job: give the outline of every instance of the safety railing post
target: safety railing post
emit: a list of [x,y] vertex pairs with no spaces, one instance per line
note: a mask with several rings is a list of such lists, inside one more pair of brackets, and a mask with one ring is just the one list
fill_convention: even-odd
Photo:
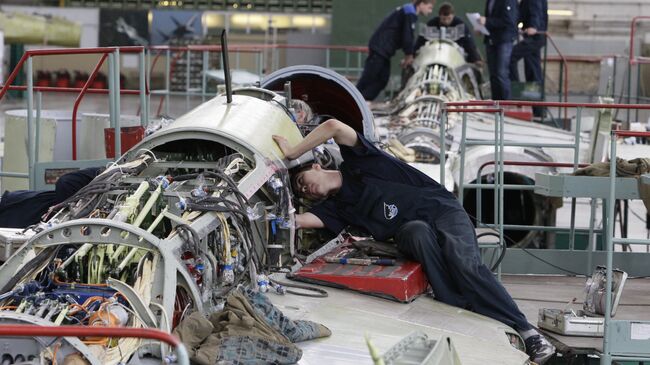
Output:
[[499,124],[499,114],[495,112],[494,117],[494,158],[495,164],[493,167],[493,183],[494,187],[493,192],[493,219],[494,227],[498,227],[499,207],[499,195],[500,191],[498,188],[499,181],[498,166],[500,156],[499,151],[500,144],[499,143]]
[[463,111],[462,116],[462,127],[461,131],[460,152],[460,159],[459,192],[459,201],[462,207],[463,206],[464,200],[464,183],[465,161],[465,157],[466,149],[465,142],[466,138],[467,118],[467,113]]
[[[612,98],[616,98],[616,87],[617,71],[618,57],[614,55],[613,59],[613,63],[612,76],[611,81],[612,79],[612,88],[611,92]],[[609,95],[605,95],[605,97],[609,97]]]
[[[579,162],[580,144],[581,116],[582,112],[582,108],[578,107],[576,110],[576,121],[574,139],[575,137],[574,156],[573,162],[574,164],[574,172],[578,167]],[[569,250],[572,251],[575,249],[575,226],[576,204],[577,200],[574,196],[571,199],[571,210],[570,225],[569,246]]]
[[[202,54],[202,76],[201,78],[202,82],[201,86],[202,102],[205,102],[206,98],[207,90],[207,74],[209,63],[209,53],[203,49]],[[237,68],[239,68],[238,65]]]
[[165,113],[168,117],[170,114],[170,104],[171,82],[171,51],[168,47],[166,50],[165,77],[165,93],[164,97],[165,103]]
[[[631,100],[631,92],[632,88],[631,84],[632,80],[632,72],[633,64],[634,60],[630,59],[629,64],[627,75],[627,95],[626,100],[627,98],[627,103],[630,104]],[[626,124],[626,129],[629,129],[630,119],[630,111],[629,108],[626,112]]]
[[612,275],[613,253],[613,242],[614,214],[616,165],[615,161],[616,157],[616,135],[613,131],[610,135],[610,177],[608,205],[607,210],[606,243],[606,283],[605,308],[604,323],[603,346],[603,353],[601,357],[601,365],[607,364],[608,365],[611,363],[610,338],[611,311]]
[[114,74],[115,72],[114,63],[115,65],[115,54],[111,52],[108,55],[108,75],[107,82],[108,80],[109,113],[109,128],[112,128],[115,133],[116,131],[115,129],[116,125],[116,111],[115,80]]
[[34,149],[36,144],[34,140],[34,93],[33,70],[33,57],[29,55],[26,62],[27,90],[27,152],[28,164],[29,186],[29,190],[35,190],[34,169]]
[[139,77],[140,99],[140,118],[141,126],[145,127],[148,123],[148,117],[146,105],[147,101],[146,94],[146,84],[147,76],[146,72],[145,47],[139,55]]
[[[634,101],[637,105],[639,102],[639,95],[641,92],[641,63],[637,61],[636,68],[636,92]],[[634,110],[634,121],[638,123],[639,123],[639,109],[635,109],[637,110]]]
[[580,144],[581,126],[582,122],[581,118],[582,114],[582,107],[576,107],[576,122],[574,138],[575,138],[574,161],[574,169],[577,169],[578,167],[580,155]]
[[40,129],[42,110],[42,92],[38,91],[36,94],[36,116],[34,128],[35,130],[34,142],[35,144],[34,153],[34,164],[38,163],[39,159],[40,135]]
[[[504,193],[505,195],[504,186],[505,182],[504,175],[505,174],[504,159],[505,138],[504,133],[504,111],[502,110],[498,113],[499,123],[499,158],[498,162],[499,172],[499,220],[499,241],[501,248],[505,247],[504,230]],[[501,263],[498,264],[497,271],[497,276],[500,281],[501,279]]]
[[114,78],[115,80],[114,84],[115,94],[115,120],[116,124],[115,131],[115,159],[118,160],[121,156],[121,89],[120,66],[120,52],[119,48],[115,48],[114,55],[115,53],[114,64]]
[[[588,233],[588,239],[587,248],[588,252],[587,257],[587,264],[584,272],[588,272],[592,271],[593,259],[593,254],[596,248],[596,240],[594,231],[596,222],[596,212],[597,208],[596,199],[592,198],[590,201],[590,219]],[[602,232],[601,235],[602,238]]]
[[[482,224],[482,188],[479,186],[476,190],[476,196],[477,194],[476,203],[476,213],[477,227],[480,227]],[[482,184],[482,178],[480,170],[477,173],[477,178],[476,180],[478,184]]]
[[[558,90],[559,98],[558,102],[562,102],[562,88],[564,76],[564,59],[561,59],[560,64],[559,77]],[[562,109],[562,107],[558,105],[558,117],[560,117]]]
[[150,117],[151,91],[151,74],[152,70],[151,57],[151,50],[146,50],[146,81],[147,85],[146,106],[144,109],[147,117],[147,124]]
[[[545,95],[546,75],[548,59],[548,36],[546,32],[544,34],[544,46],[543,65],[542,74],[541,95],[541,100],[545,100]],[[540,122],[544,123],[545,121],[546,116],[546,112],[542,112],[542,121]]]
[[190,74],[191,64],[191,50],[189,49],[187,50],[186,51],[186,58],[185,77],[186,109],[187,110],[191,109],[190,108],[190,78],[191,72]]

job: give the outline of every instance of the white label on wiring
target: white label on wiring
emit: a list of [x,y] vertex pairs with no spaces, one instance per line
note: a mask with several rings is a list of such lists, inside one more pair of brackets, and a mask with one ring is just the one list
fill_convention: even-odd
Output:
[[631,325],[631,339],[634,340],[650,340],[650,324],[644,323],[632,322]]

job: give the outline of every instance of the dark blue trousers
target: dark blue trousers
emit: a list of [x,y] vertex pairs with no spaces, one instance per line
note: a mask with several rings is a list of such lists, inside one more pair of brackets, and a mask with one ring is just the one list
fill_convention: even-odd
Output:
[[390,77],[390,60],[372,51],[371,51],[366,61],[362,75],[356,86],[363,96],[365,100],[370,101],[374,100],[386,86]]
[[492,44],[486,44],[486,53],[491,86],[492,100],[507,100],[511,98],[510,78],[509,76],[510,62],[513,46],[512,42],[504,42],[506,43]]
[[13,228],[25,228],[31,225],[39,223],[43,215],[48,211],[50,207],[63,202],[92,181],[100,172],[100,168],[86,168],[63,175],[57,180],[54,191],[34,191],[22,190],[10,192],[11,191],[5,191],[0,199],[0,227]]
[[482,262],[473,225],[464,211],[456,211],[443,215],[432,224],[418,220],[405,223],[394,237],[400,252],[422,264],[434,293],[436,300],[455,306],[468,309],[499,321],[521,332],[532,328],[527,320],[503,286]]
[[524,67],[525,81],[530,82],[537,82],[541,84],[543,82],[543,78],[541,62],[541,49],[544,45],[544,37],[541,35],[537,35],[532,37],[526,37],[515,45],[512,51],[510,66],[510,79],[514,81],[520,81],[517,64],[522,58],[524,61]]
[[[515,45],[512,52],[510,66],[510,79],[513,81],[520,81],[517,64],[522,58],[524,62],[524,74],[526,82],[537,82],[543,88],[544,75],[542,71],[541,58],[541,50],[545,44],[545,40],[543,35],[537,35],[530,37],[526,37]],[[540,117],[543,115],[543,108],[539,107],[533,107],[533,112],[535,116]]]

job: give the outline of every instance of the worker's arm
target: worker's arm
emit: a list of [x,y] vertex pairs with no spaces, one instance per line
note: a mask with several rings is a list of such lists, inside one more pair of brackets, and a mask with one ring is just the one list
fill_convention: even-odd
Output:
[[409,67],[413,63],[414,57],[414,48],[415,44],[414,39],[414,33],[415,27],[417,20],[417,15],[413,14],[404,14],[405,18],[403,23],[402,36],[402,49],[405,55],[405,57],[401,60],[400,64],[402,68]]
[[272,137],[284,154],[287,159],[291,160],[299,157],[306,152],[325,142],[331,138],[338,144],[353,147],[358,143],[358,139],[356,131],[349,126],[338,120],[331,119],[321,124],[305,137],[298,145],[291,147],[283,136],[273,135]]
[[516,0],[504,0],[504,1],[495,3],[493,13],[488,17],[481,17],[478,22],[483,25],[492,33],[512,27],[516,29],[517,20],[516,17],[518,5]]
[[463,21],[464,29],[464,37],[456,41],[465,51],[467,55],[467,62],[471,63],[475,63],[482,62],[482,58],[479,52],[474,39],[467,24]]
[[307,229],[312,228],[324,228],[324,223],[315,215],[311,213],[307,212],[307,213],[296,214],[296,229],[305,228]]
[[542,1],[530,1],[528,2],[530,17],[528,27],[524,30],[528,36],[532,36],[536,34],[538,29],[540,29],[542,24],[543,12]]

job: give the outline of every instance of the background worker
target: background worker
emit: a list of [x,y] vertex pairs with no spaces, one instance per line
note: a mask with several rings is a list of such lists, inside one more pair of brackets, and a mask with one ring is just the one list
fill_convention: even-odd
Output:
[[401,63],[402,69],[410,66],[413,61],[414,47],[414,31],[418,15],[429,15],[433,10],[435,0],[416,0],[399,7],[386,17],[372,35],[368,45],[369,53],[365,63],[363,73],[356,86],[366,100],[371,101],[375,99],[388,83],[390,76],[390,59],[398,49],[402,49],[405,55]]
[[[481,57],[469,28],[465,22],[459,17],[455,15],[455,10],[452,4],[446,2],[441,5],[437,16],[428,21],[426,25],[430,27],[435,27],[439,30],[442,28],[453,28],[462,24],[464,27],[464,35],[456,40],[455,41],[458,45],[462,47],[465,52],[465,60],[469,63],[473,63],[480,67],[483,63]],[[419,36],[416,42],[415,51],[419,50],[427,41],[424,37]]]
[[485,16],[480,18],[480,23],[486,27],[490,34],[485,36],[486,53],[491,86],[492,100],[505,100],[510,99],[511,93],[509,72],[511,55],[513,48],[513,43],[516,39],[518,34],[517,28],[518,10],[517,0],[486,0]]
[[48,191],[31,191],[27,190],[9,191],[5,191],[0,199],[0,227],[5,228],[24,228],[40,222],[42,217],[51,207],[64,201],[70,197],[93,180],[102,170],[101,168],[84,168],[61,176],[56,182],[54,190]]
[[[523,24],[522,33],[523,38],[514,46],[511,57],[510,66],[510,79],[513,81],[520,81],[518,70],[518,63],[523,57],[524,63],[524,73],[526,82],[535,82],[542,87],[544,76],[542,72],[541,59],[541,50],[545,45],[545,34],[548,24],[548,4],[547,0],[521,0],[519,7],[519,21]],[[534,107],[533,112],[536,117],[541,117],[544,109],[539,107]]]
[[326,228],[336,234],[350,225],[361,228],[380,241],[394,240],[399,250],[412,259],[421,263],[437,300],[458,307],[465,308],[500,321],[517,330],[524,337],[529,357],[540,365],[555,353],[555,348],[530,325],[506,290],[481,260],[474,228],[466,212],[452,193],[420,171],[380,150],[349,126],[337,120],[330,119],[317,127],[296,146],[290,146],[284,137],[272,136],[287,159],[295,159],[331,138],[339,145],[343,159],[340,170],[325,170],[316,164],[305,170],[294,173],[292,177],[293,192],[310,199],[320,201],[307,212],[296,216],[296,228]]

